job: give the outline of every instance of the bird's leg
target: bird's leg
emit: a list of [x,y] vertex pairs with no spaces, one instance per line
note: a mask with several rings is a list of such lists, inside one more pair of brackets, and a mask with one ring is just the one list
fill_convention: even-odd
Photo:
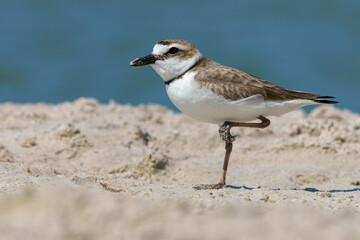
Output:
[[225,121],[223,125],[219,128],[219,134],[221,138],[222,139],[226,142],[232,143],[233,142],[236,140],[236,136],[231,135],[230,131],[233,126],[234,123],[233,122]]
[[262,123],[248,123],[230,122],[226,121],[219,129],[219,133],[221,138],[225,141],[225,150],[226,150],[225,154],[222,174],[219,183],[215,184],[203,184],[195,185],[194,188],[198,190],[215,189],[219,189],[223,188],[226,184],[226,176],[228,164],[232,150],[232,146],[233,146],[232,142],[235,141],[236,137],[230,134],[230,131],[232,127],[242,127],[261,128],[265,128],[270,125],[270,120],[262,116],[259,116],[258,119],[260,119]]
[[215,184],[199,184],[194,186],[193,188],[194,188],[197,190],[216,189],[220,189],[224,187],[226,183],[225,184],[226,178],[226,174],[229,160],[233,145],[232,142],[225,142],[225,149],[226,151],[224,159],[223,168],[222,174],[219,183]]
[[259,123],[245,123],[235,122],[231,122],[231,127],[242,127],[259,128],[263,128],[261,129],[268,127],[270,124],[270,120],[262,116],[259,116],[258,119],[262,121]]
[[269,126],[270,124],[270,120],[262,116],[259,116],[258,119],[262,121],[259,123],[250,123],[232,122],[226,121],[219,129],[219,133],[221,138],[226,142],[231,142],[235,141],[236,137],[236,136],[231,135],[230,131],[232,127],[241,127],[260,128],[265,128]]
[[219,183],[219,185],[225,186],[226,182],[226,176],[228,164],[232,150],[233,145],[232,142],[225,142],[225,150],[226,150],[224,159],[223,168],[222,174]]

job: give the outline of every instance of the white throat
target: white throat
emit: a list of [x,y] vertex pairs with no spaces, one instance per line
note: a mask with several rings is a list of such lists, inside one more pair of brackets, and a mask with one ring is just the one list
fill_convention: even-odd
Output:
[[163,60],[158,60],[153,64],[151,64],[151,65],[155,71],[159,74],[164,81],[167,81],[176,77],[182,74],[192,67],[202,56],[202,55],[198,50],[195,56],[185,60],[177,57],[174,57]]

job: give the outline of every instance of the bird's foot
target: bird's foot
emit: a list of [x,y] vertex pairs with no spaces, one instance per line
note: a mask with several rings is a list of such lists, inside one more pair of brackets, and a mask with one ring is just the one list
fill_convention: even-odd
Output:
[[216,189],[220,189],[226,186],[225,185],[224,183],[218,183],[216,184],[200,184],[193,186],[194,189],[199,190],[207,190]]
[[236,140],[236,136],[231,135],[230,131],[232,126],[231,127],[231,122],[226,121],[219,129],[219,134],[221,138],[222,139],[226,142],[232,143],[233,142]]

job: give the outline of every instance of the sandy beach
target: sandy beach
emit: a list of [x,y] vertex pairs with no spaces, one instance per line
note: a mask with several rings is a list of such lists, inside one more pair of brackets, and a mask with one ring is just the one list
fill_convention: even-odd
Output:
[[131,106],[114,103],[100,104],[95,100],[86,98],[56,105],[42,104],[18,104],[6,103],[0,105],[0,176],[1,180],[0,209],[0,239],[334,239],[360,239],[360,115],[330,106],[320,106],[308,114],[300,110],[278,117],[270,117],[271,125],[266,130],[252,129],[233,129],[232,133],[238,134],[229,165],[226,189],[195,191],[192,186],[199,183],[216,183],[220,177],[224,154],[224,144],[218,136],[218,126],[199,122],[157,105]]

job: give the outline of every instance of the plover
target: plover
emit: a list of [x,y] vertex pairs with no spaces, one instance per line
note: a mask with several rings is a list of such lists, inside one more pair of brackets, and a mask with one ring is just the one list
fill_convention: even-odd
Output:
[[[318,104],[335,104],[339,102],[328,100],[335,97],[290,90],[274,85],[255,76],[227,66],[222,65],[203,56],[197,48],[187,41],[179,39],[167,39],[159,42],[154,46],[151,54],[131,61],[129,66],[138,66],[151,65],[164,81],[169,98],[177,108],[190,117],[200,121],[216,124],[220,126],[219,131],[220,137],[225,141],[225,154],[222,173],[219,183],[215,184],[202,184],[194,186],[195,189],[220,189],[226,185],[226,175],[229,159],[236,136],[231,135],[230,131],[232,127],[266,128],[271,124],[267,116],[278,116],[307,105]],[[258,119],[262,122],[248,122]]]

